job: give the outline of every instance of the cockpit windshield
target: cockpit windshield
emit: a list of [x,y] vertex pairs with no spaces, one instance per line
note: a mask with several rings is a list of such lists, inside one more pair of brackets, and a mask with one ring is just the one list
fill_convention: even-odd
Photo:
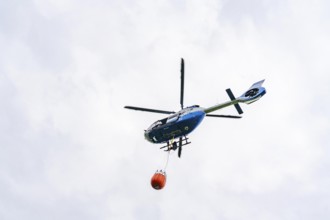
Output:
[[149,130],[153,129],[154,128],[158,127],[165,124],[167,120],[167,118],[165,118],[160,120],[159,120],[153,123],[148,129]]
[[168,117],[166,123],[169,123],[177,121],[179,117],[179,114],[175,114],[173,115]]
[[180,114],[176,114],[172,115],[167,118],[162,119],[155,122],[147,129],[150,130],[166,124],[169,123],[174,122],[178,120],[180,116]]
[[197,108],[201,106],[198,105],[194,105],[192,106],[188,107],[190,108]]

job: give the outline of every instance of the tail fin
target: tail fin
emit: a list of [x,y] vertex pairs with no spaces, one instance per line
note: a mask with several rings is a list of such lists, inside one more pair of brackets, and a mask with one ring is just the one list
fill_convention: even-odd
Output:
[[266,94],[266,89],[261,85],[263,84],[265,80],[261,80],[261,81],[255,83],[243,94],[238,98],[236,99],[240,102],[247,103],[245,104],[250,104],[258,100],[264,95]]

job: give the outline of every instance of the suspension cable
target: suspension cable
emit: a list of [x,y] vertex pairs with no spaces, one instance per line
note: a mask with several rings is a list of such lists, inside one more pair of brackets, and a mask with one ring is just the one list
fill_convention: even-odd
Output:
[[170,151],[168,151],[167,155],[166,164],[165,162],[164,172],[165,172],[168,165],[170,153]]
[[170,155],[172,144],[173,146],[174,140],[174,136],[171,141],[170,139],[170,142],[168,146],[168,150],[167,157],[164,169],[164,173],[165,172],[168,165]]

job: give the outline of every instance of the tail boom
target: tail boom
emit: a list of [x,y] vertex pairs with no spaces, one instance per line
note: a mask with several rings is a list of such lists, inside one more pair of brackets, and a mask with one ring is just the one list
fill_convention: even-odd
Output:
[[250,104],[260,99],[262,96],[266,94],[266,90],[262,85],[264,81],[265,80],[261,80],[261,81],[255,83],[244,93],[239,97],[237,98],[236,99],[230,89],[225,90],[229,96],[231,100],[227,102],[220,104],[215,105],[208,108],[205,108],[203,112],[208,113],[218,110],[229,106],[234,105],[239,114],[240,114],[244,113],[238,104],[241,103]]
[[233,105],[238,104],[240,101],[237,99],[230,101],[220,104],[218,104],[208,108],[205,108],[204,111],[206,114],[220,109]]

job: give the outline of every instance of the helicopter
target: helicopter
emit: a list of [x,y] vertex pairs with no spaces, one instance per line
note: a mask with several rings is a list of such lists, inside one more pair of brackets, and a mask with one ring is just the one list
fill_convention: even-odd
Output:
[[167,144],[163,146],[159,149],[165,149],[165,151],[178,150],[178,156],[180,159],[182,152],[182,147],[191,143],[187,135],[189,134],[197,128],[205,117],[210,117],[227,118],[238,119],[242,116],[231,115],[227,115],[209,114],[209,113],[234,105],[239,115],[244,114],[239,104],[240,103],[250,104],[260,99],[264,95],[266,94],[266,89],[262,85],[265,80],[262,80],[255,83],[245,92],[240,96],[236,98],[229,87],[226,91],[231,101],[229,101],[206,108],[200,107],[199,105],[195,105],[187,107],[184,107],[184,67],[185,67],[183,58],[181,58],[181,77],[180,100],[181,110],[176,112],[156,109],[144,108],[132,106],[123,106],[127,109],[157,113],[170,115],[168,117],[158,120],[152,124],[148,129],[144,131],[144,136],[147,141],[156,144]]

